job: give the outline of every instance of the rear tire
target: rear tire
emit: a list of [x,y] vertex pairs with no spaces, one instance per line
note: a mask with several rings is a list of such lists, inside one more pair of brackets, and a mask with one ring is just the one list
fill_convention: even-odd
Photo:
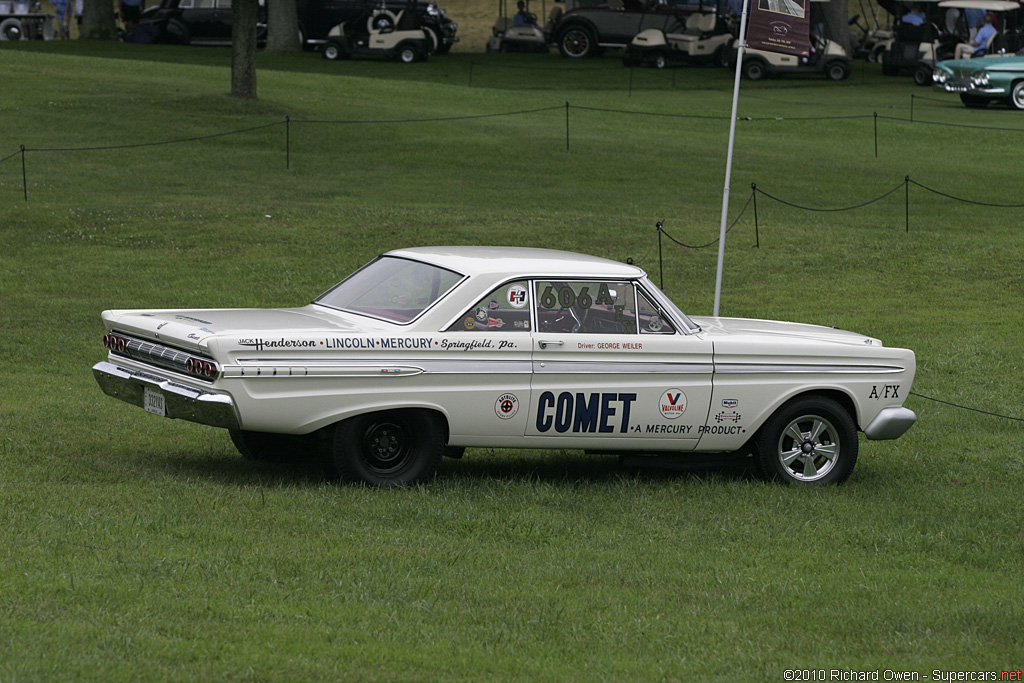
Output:
[[753,81],[758,81],[763,79],[767,73],[764,63],[759,60],[744,62],[743,69],[743,74],[746,79]]
[[931,85],[933,81],[932,74],[932,68],[925,65],[919,65],[914,72],[914,81],[917,86],[926,86]]
[[410,64],[421,60],[421,52],[414,46],[410,45],[406,45],[399,48],[397,55],[399,61],[406,64]]
[[441,458],[445,444],[444,430],[438,419],[425,410],[408,409],[371,413],[344,420],[336,426],[329,453],[328,463],[337,475],[344,479],[381,487],[396,487],[426,481],[432,477]]
[[842,482],[848,478],[854,467],[858,453],[858,441],[856,427],[848,412],[836,401],[826,397],[811,396],[794,400],[782,406],[762,427],[756,439],[758,457],[761,469],[770,478],[783,482],[818,486]]
[[346,54],[339,43],[331,41],[325,44],[322,51],[324,58],[330,61],[335,61],[343,58]]
[[841,61],[834,61],[826,66],[826,76],[829,80],[836,81],[844,80],[850,76],[850,69],[849,65]]
[[563,57],[574,59],[588,58],[597,54],[597,41],[593,34],[588,28],[581,26],[572,26],[562,33],[558,42],[560,51]]

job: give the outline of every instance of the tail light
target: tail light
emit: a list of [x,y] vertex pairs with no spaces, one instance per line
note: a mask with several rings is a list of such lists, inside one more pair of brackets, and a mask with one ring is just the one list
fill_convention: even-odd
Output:
[[216,379],[221,371],[216,362],[196,357],[190,357],[185,364],[186,371],[197,376],[208,379]]
[[114,352],[123,353],[128,347],[129,340],[123,336],[112,333],[109,333],[103,337],[103,343],[104,347]]

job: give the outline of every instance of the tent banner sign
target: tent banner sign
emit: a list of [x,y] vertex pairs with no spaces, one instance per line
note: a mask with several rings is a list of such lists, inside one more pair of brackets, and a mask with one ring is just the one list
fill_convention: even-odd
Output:
[[753,7],[749,21],[747,40],[748,48],[794,55],[808,55],[810,51],[810,16],[809,0],[752,0]]

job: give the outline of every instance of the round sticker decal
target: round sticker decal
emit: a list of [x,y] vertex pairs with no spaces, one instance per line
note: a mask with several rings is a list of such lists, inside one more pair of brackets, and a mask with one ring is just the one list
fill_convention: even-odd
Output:
[[527,289],[522,285],[515,284],[508,288],[507,297],[509,305],[517,309],[523,308],[528,304]]
[[662,415],[667,419],[673,420],[678,418],[684,413],[686,406],[686,398],[684,393],[678,389],[670,389],[663,394],[659,401],[659,408]]
[[510,419],[517,414],[519,406],[519,399],[513,394],[508,393],[500,395],[495,403],[495,414],[501,419],[505,420]]

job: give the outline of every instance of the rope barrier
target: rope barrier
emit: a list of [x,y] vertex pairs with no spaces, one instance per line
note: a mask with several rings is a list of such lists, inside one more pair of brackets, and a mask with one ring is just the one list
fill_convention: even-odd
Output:
[[159,146],[200,141],[264,129],[282,125],[282,121],[225,132],[187,138],[155,142],[141,143],[107,146],[56,148],[25,148],[24,152],[69,152],[115,150]]
[[1024,204],[1000,204],[981,202],[967,199],[948,194],[926,186],[913,180],[908,177],[907,182],[930,192],[957,201],[974,205],[998,208],[1024,208]]
[[390,124],[434,122],[479,119],[529,114],[563,109],[563,105],[517,111],[486,114],[453,116],[449,117],[437,117],[410,119],[352,120],[325,120],[303,119],[289,119],[293,123],[324,124]]
[[882,195],[878,197],[859,204],[847,207],[837,208],[819,208],[803,206],[790,202],[784,200],[778,197],[774,196],[755,186],[754,190],[767,197],[787,206],[798,209],[816,212],[841,212],[859,209],[877,202],[891,195],[901,188],[904,187],[907,181],[906,180]]
[[1000,414],[973,408],[934,398],[914,392],[909,392],[910,395],[952,407],[979,413],[1003,419],[1020,422],[1024,422],[1024,419]]

